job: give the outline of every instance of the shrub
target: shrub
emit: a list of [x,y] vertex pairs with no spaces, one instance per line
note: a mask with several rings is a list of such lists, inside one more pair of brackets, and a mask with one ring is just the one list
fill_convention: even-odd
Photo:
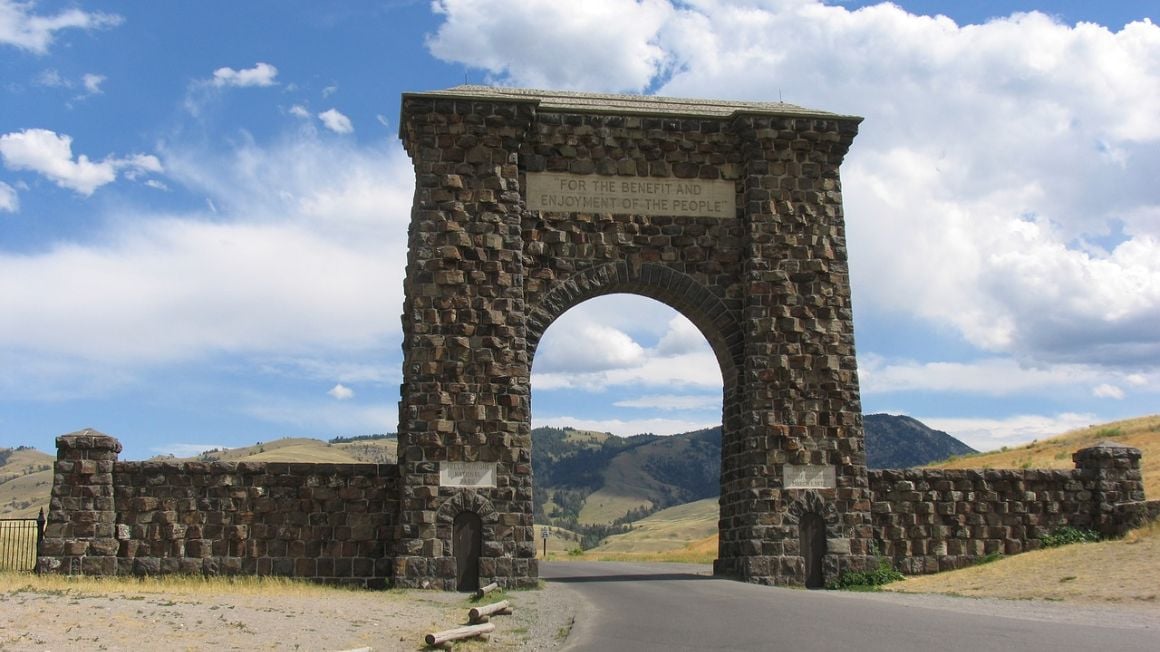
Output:
[[1065,526],[1055,530],[1041,539],[1042,546],[1048,548],[1077,543],[1098,542],[1101,538],[1099,534],[1093,530],[1077,528],[1070,526]]
[[862,571],[845,570],[836,578],[826,584],[826,588],[830,590],[873,590],[877,587],[888,583],[904,579],[903,574],[894,569],[888,560],[884,558],[879,558],[877,569]]

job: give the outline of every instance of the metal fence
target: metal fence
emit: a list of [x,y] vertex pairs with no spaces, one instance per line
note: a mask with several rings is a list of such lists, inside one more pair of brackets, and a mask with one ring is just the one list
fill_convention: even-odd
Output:
[[0,519],[0,571],[35,571],[37,559],[43,540],[45,518],[43,508],[37,518],[11,519]]

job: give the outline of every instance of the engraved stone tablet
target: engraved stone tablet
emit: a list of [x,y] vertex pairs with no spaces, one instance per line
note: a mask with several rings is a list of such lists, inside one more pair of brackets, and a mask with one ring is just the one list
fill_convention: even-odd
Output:
[[440,462],[440,485],[451,487],[496,487],[496,464],[481,462]]
[[784,488],[789,489],[827,489],[836,487],[836,472],[834,466],[812,465],[798,465],[784,464],[783,468]]
[[736,187],[733,181],[692,179],[621,177],[542,172],[527,174],[527,207],[538,211],[626,214],[653,216],[672,216],[736,218]]

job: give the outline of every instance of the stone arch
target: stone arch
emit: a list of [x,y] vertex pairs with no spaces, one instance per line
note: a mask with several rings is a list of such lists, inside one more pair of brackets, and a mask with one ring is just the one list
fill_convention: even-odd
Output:
[[[436,524],[450,528],[456,517],[462,512],[468,511],[477,514],[485,526],[498,524],[499,516],[490,500],[471,489],[461,489],[444,500],[436,512]],[[446,537],[441,536],[440,538],[446,538],[450,536],[449,530]]]
[[623,261],[590,267],[555,285],[545,293],[537,304],[529,308],[526,322],[529,357],[533,357],[543,335],[551,324],[570,308],[596,297],[621,292],[641,295],[661,302],[675,309],[691,321],[708,341],[717,358],[726,384],[731,384],[744,354],[743,335],[734,315],[717,296],[690,276],[660,264],[646,263],[634,268]]
[[399,133],[416,171],[403,306],[403,369],[398,432],[400,509],[395,521],[394,582],[400,586],[446,586],[449,573],[440,543],[454,516],[436,514],[465,487],[490,501],[499,520],[485,529],[484,573],[507,586],[534,586],[539,571],[532,518],[531,363],[546,328],[568,308],[598,295],[627,292],[659,300],[688,317],[713,348],[724,382],[719,551],[714,573],[757,583],[802,584],[796,526],[784,517],[797,495],[787,473],[822,490],[849,530],[829,543],[829,554],[849,567],[867,567],[870,517],[839,168],[862,119],[777,103],[704,101],[465,86],[404,96]]

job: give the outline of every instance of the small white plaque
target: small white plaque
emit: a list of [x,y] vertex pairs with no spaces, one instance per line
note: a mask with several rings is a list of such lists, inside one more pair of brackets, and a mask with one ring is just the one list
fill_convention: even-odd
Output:
[[634,177],[607,176],[541,172],[527,174],[527,207],[532,210],[566,213],[571,212],[671,216],[736,218],[736,184],[732,181],[720,180]]
[[783,464],[784,489],[830,489],[836,487],[836,472],[834,466],[812,465],[801,465]]
[[496,487],[496,464],[483,462],[440,462],[440,485],[451,487]]

